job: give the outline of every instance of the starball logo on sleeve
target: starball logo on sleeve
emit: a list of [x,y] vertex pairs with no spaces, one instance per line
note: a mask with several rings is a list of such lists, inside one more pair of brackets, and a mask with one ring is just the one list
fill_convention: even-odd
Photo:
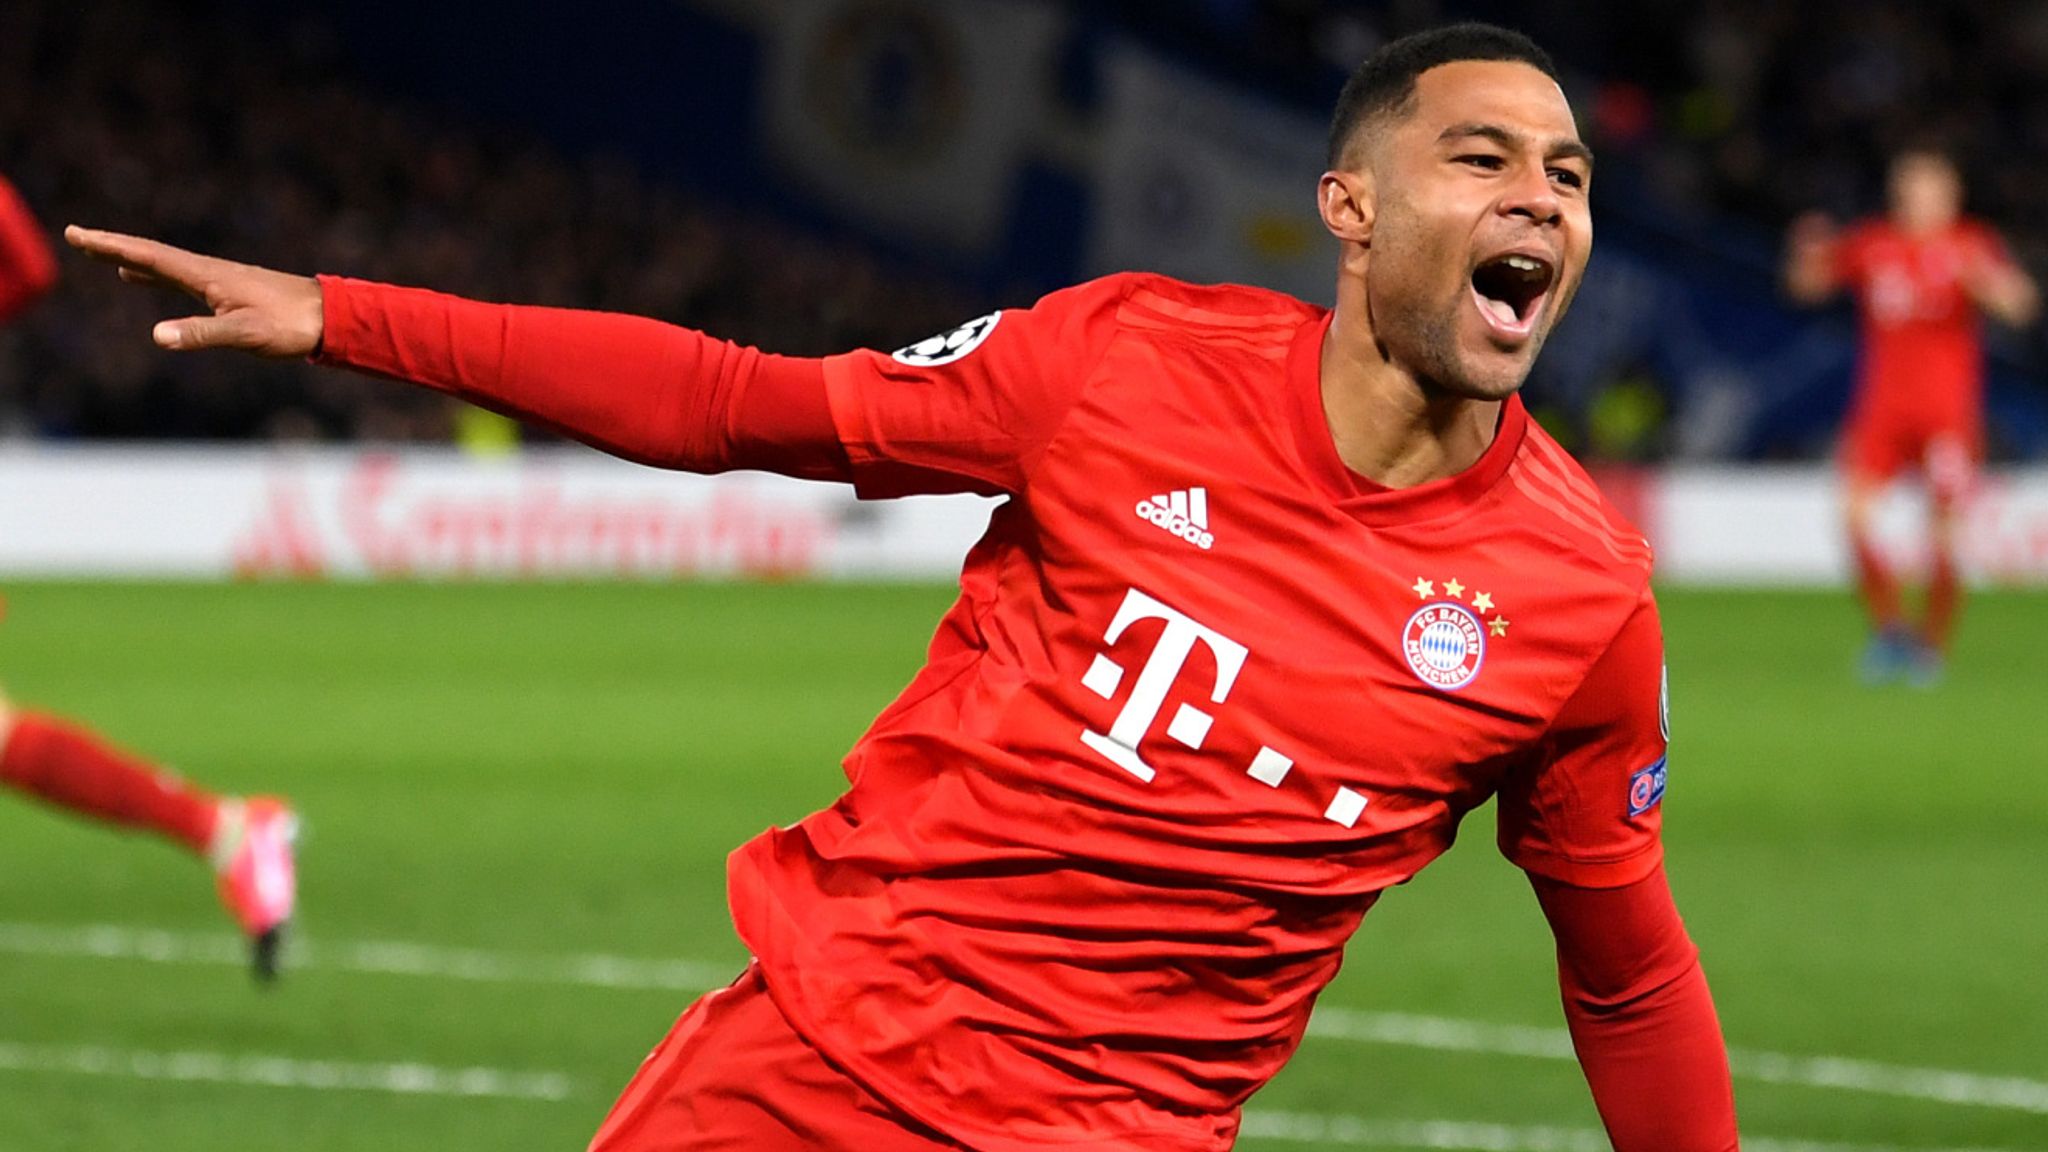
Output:
[[966,322],[948,332],[933,336],[893,352],[892,359],[913,367],[939,367],[962,359],[984,343],[997,327],[1003,313],[998,311]]

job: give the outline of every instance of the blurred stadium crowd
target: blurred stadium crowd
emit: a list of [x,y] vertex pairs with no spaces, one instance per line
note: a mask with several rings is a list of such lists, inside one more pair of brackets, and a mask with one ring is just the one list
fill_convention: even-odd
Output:
[[[935,278],[884,266],[855,246],[825,243],[761,215],[721,210],[643,176],[622,158],[568,154],[515,132],[487,131],[394,102],[348,81],[319,25],[298,25],[289,41],[252,52],[232,12],[140,0],[9,0],[0,13],[0,165],[53,233],[67,221],[140,231],[199,249],[294,269],[335,270],[490,299],[627,311],[684,323],[784,353],[817,355],[950,326],[960,316],[961,294]],[[69,263],[55,296],[0,338],[0,433],[51,437],[435,440],[450,436],[452,406],[431,395],[327,369],[159,355],[144,338],[150,324],[176,306]]]
[[[83,220],[298,269],[333,269],[489,298],[641,312],[784,352],[807,354],[900,342],[971,315],[987,288],[750,206],[737,207],[646,175],[626,159],[564,151],[527,132],[412,104],[354,76],[336,39],[315,19],[253,45],[233,5],[115,0],[11,0],[0,8],[0,166],[50,227]],[[1090,37],[1126,35],[1308,107],[1325,107],[1351,65],[1384,39],[1452,17],[1488,18],[1533,31],[1560,59],[1601,159],[1601,213],[1652,221],[1761,267],[1787,218],[1815,207],[1845,216],[1877,209],[1884,155],[1906,141],[1939,139],[1963,161],[1974,210],[1996,223],[2037,271],[2048,265],[2048,221],[2028,209],[2048,198],[2048,5],[1999,0],[1923,4],[1860,0],[1643,0],[1639,2],[1400,0],[1371,4],[1288,0],[1117,0],[1074,8],[1081,59]],[[435,399],[321,370],[158,356],[139,335],[166,306],[103,277],[68,274],[54,299],[0,337],[0,436],[439,440],[451,434],[450,407]]]

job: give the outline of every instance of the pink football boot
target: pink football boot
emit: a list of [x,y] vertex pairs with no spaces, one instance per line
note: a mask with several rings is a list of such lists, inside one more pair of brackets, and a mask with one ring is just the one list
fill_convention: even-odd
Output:
[[210,855],[217,874],[220,897],[251,942],[254,974],[259,981],[269,982],[276,977],[283,932],[295,909],[296,883],[293,844],[298,832],[297,816],[283,800],[270,797],[222,800]]

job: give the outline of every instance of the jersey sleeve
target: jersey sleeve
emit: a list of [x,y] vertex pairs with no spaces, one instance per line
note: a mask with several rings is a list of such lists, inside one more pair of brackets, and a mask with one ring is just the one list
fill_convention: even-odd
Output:
[[857,492],[867,498],[950,492],[1022,493],[1038,456],[1057,432],[1114,335],[1117,309],[1130,288],[1131,277],[1110,277],[1053,293],[1029,308],[998,311],[892,353],[861,351],[828,358],[824,363],[828,399],[840,440],[852,465]]
[[1654,600],[1646,586],[1635,609],[1556,718],[1532,759],[1510,774],[1500,791],[1498,840],[1501,850],[1514,864],[1538,876],[1582,887],[1606,888],[1632,884],[1661,864],[1661,802],[1665,787],[1668,732],[1661,628]]
[[424,290],[321,275],[324,338],[314,361],[422,385],[562,433],[626,459],[660,467],[710,473],[750,467],[810,479],[848,480],[851,474],[827,408],[821,360],[774,356],[649,318],[585,311],[486,303]]
[[1595,889],[1562,884],[1532,875],[1531,880],[1556,939],[1563,1007],[1576,1053],[1616,1152],[1735,1152],[1740,1143],[1725,1044],[1697,950],[1685,931],[1661,868],[1653,868],[1645,877],[1620,887]]

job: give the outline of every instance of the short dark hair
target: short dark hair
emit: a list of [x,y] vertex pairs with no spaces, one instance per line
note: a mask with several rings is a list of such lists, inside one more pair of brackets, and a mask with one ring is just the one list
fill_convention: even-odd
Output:
[[1435,66],[1460,61],[1515,61],[1529,64],[1557,81],[1557,71],[1549,55],[1528,37],[1516,31],[1485,23],[1463,22],[1409,35],[1384,45],[1365,60],[1349,78],[1338,99],[1331,123],[1326,161],[1331,168],[1339,167],[1360,127],[1387,112],[1405,112],[1411,106],[1418,77]]

